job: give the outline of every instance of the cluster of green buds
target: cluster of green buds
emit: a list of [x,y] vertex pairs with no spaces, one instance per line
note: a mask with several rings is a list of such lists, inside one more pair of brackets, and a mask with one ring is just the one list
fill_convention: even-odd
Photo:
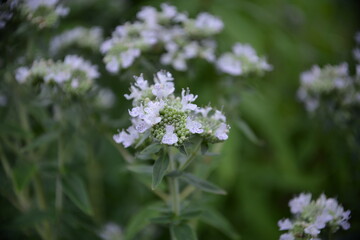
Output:
[[50,27],[57,23],[58,19],[65,16],[69,13],[69,9],[61,5],[58,0],[23,0],[19,6],[22,13],[30,22],[38,26],[39,28]]
[[51,60],[40,60],[33,62],[32,67],[20,67],[16,70],[15,79],[21,84],[46,84],[52,86],[56,86],[66,92],[77,94],[83,93],[89,90],[93,84],[94,79],[99,78],[99,73],[97,70],[97,66],[92,65],[91,63],[76,55],[69,55],[65,57],[64,61],[59,61],[55,62]]
[[311,200],[311,194],[307,193],[302,193],[290,201],[289,204],[291,211],[294,215],[294,219],[283,219],[278,222],[279,227],[281,231],[289,231],[280,236],[280,240],[298,240],[302,239],[311,240],[320,240],[321,232],[324,232],[326,228],[332,233],[336,232],[340,227],[345,230],[349,229],[350,225],[348,221],[350,218],[350,210],[344,211],[343,207],[333,198],[328,198],[323,194],[316,200]]
[[154,84],[150,86],[147,80],[141,75],[135,78],[136,82],[131,88],[131,94],[124,95],[128,100],[132,99],[133,103],[133,107],[129,112],[131,117],[132,125],[127,130],[123,130],[114,136],[114,140],[118,143],[122,143],[126,147],[137,144],[145,139],[149,138],[151,142],[156,142],[162,144],[175,146],[179,147],[188,141],[191,137],[196,135],[202,137],[204,142],[211,143],[221,142],[228,138],[229,127],[226,123],[226,118],[221,111],[209,107],[201,108],[193,103],[198,96],[190,93],[189,89],[182,89],[181,97],[176,97],[174,94],[175,89],[172,76],[169,72],[159,71],[154,75]]

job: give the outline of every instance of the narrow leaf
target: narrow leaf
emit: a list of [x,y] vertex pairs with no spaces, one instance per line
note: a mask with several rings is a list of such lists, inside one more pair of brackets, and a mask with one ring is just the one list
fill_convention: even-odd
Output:
[[18,191],[20,191],[24,189],[30,182],[35,174],[37,169],[35,165],[31,163],[23,162],[19,164],[14,168],[14,176],[15,186]]
[[236,125],[249,140],[255,144],[260,145],[264,144],[263,143],[256,135],[254,132],[246,122],[241,120],[238,120],[236,123]]
[[148,206],[144,208],[133,216],[128,224],[125,229],[125,240],[133,240],[137,233],[138,233],[142,230],[149,224],[151,223],[149,220],[158,216],[158,212],[154,209],[153,208]]
[[169,159],[165,151],[163,151],[158,159],[155,161],[153,169],[152,182],[152,189],[155,189],[161,182],[163,178],[164,177],[169,164]]
[[26,151],[33,149],[34,149],[43,145],[48,144],[53,141],[59,138],[59,132],[55,131],[52,132],[48,132],[42,135],[34,140],[28,145],[24,148],[21,150]]
[[189,173],[183,173],[181,177],[181,179],[190,184],[203,191],[216,194],[221,194],[225,195],[226,193],[224,190],[213,184],[205,180],[199,178]]
[[153,171],[153,167],[148,165],[131,165],[127,167],[128,169],[129,170],[136,173],[151,175]]
[[196,240],[197,238],[194,232],[190,226],[186,224],[181,224],[177,225],[172,225],[170,228],[171,235],[177,240]]
[[230,223],[222,214],[215,210],[211,208],[204,208],[201,218],[202,221],[216,228],[225,234],[230,238],[234,240],[240,239],[240,235],[236,232],[234,228]]
[[74,204],[81,210],[85,213],[89,215],[93,214],[92,213],[92,210],[87,191],[85,185],[80,177],[79,177],[75,175],[65,176],[63,183],[65,193]]
[[149,130],[145,132],[141,137],[139,141],[135,146],[135,148],[137,148],[143,144],[146,139],[150,136],[150,132]]
[[153,154],[154,154],[160,151],[162,147],[160,144],[156,143],[155,143],[148,146],[144,149],[138,154],[137,153],[136,158],[144,160],[151,159]]

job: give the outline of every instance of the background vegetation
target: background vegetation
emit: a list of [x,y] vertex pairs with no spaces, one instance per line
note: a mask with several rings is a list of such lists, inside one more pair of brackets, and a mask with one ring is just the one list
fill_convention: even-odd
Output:
[[[241,97],[240,107],[237,111],[253,130],[259,140],[251,141],[236,126],[232,126],[229,140],[225,142],[211,179],[227,191],[229,195],[212,197],[211,203],[226,216],[244,240],[269,239],[279,239],[277,220],[291,215],[287,203],[294,195],[304,191],[313,193],[316,197],[322,193],[337,198],[344,207],[352,211],[351,230],[338,232],[336,239],[360,239],[360,165],[359,146],[352,146],[347,131],[308,115],[304,108],[296,99],[296,91],[299,85],[299,74],[314,65],[337,64],[344,61],[352,63],[352,50],[355,45],[353,36],[360,29],[359,2],[355,0],[318,0],[314,1],[294,0],[289,1],[281,0],[204,0],[182,1],[168,1],[193,16],[202,11],[206,11],[218,16],[224,21],[225,29],[218,37],[220,51],[228,51],[234,42],[250,43],[261,54],[268,56],[268,61],[274,66],[274,70],[263,77],[246,79],[251,87],[235,89]],[[65,206],[65,216],[57,225],[63,239],[97,239],[96,232],[106,222],[113,221],[125,229],[130,219],[141,207],[155,199],[152,193],[126,169],[126,163],[111,140],[104,133],[110,136],[118,129],[128,125],[127,114],[128,104],[122,95],[128,92],[129,81],[119,81],[117,76],[110,75],[105,71],[100,54],[84,53],[95,63],[99,65],[102,76],[98,82],[102,86],[111,88],[116,95],[116,104],[105,113],[89,112],[85,102],[68,105],[62,125],[68,169],[81,175],[87,185],[93,212],[91,216],[80,211],[69,201]],[[71,11],[57,28],[43,32],[28,32],[29,36],[11,34],[15,29],[7,28],[0,33],[0,49],[1,53],[0,76],[4,78],[17,67],[11,64],[20,56],[25,56],[31,50],[35,56],[46,56],[47,42],[52,35],[63,29],[78,25],[104,27],[104,36],[109,36],[116,26],[134,18],[137,11],[143,6],[150,5],[158,7],[162,1],[79,1],[68,1]],[[39,216],[37,212],[21,216],[7,196],[11,185],[2,167],[0,173],[0,239],[39,239],[31,227]],[[201,97],[200,103],[211,103],[226,107],[224,101],[217,101],[219,93],[225,87],[217,80],[214,67],[204,62],[194,62],[196,72],[174,73],[177,85],[188,86]],[[1,108],[0,135],[8,134],[10,121],[18,121],[10,106]],[[51,165],[56,155],[53,144],[49,139],[43,154],[48,172],[39,177],[46,182],[52,173]],[[228,239],[222,233],[205,225],[200,225],[198,231],[199,239]],[[17,93],[13,89],[3,89],[10,98],[26,103],[36,93]],[[34,135],[38,136],[59,126],[51,126],[32,118]],[[152,70],[138,69],[151,77]],[[167,239],[167,235],[160,232],[157,239]],[[34,45],[29,46],[30,38],[36,38]],[[87,124],[77,125],[77,121]],[[352,129],[352,134],[359,129]],[[29,103],[27,109],[32,111]]]

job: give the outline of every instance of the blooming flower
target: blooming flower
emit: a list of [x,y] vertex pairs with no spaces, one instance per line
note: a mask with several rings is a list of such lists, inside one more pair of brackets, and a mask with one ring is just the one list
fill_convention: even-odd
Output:
[[292,220],[288,219],[280,220],[278,224],[281,231],[287,230],[288,232],[280,236],[280,239],[295,239],[294,236],[303,236],[303,238],[308,239],[319,240],[318,237],[323,229],[328,228],[332,231],[335,231],[341,227],[345,230],[349,229],[350,225],[348,221],[350,218],[350,211],[344,211],[343,207],[333,198],[328,198],[323,194],[316,200],[311,200],[311,194],[302,193],[291,200],[290,199],[289,205],[294,216]]
[[39,80],[44,84],[54,83],[59,87],[65,91],[76,93],[84,92],[88,90],[92,85],[94,80],[99,77],[99,73],[96,66],[93,65],[89,62],[78,56],[74,55],[67,55],[63,61],[54,62],[50,60],[43,60],[35,61],[30,68],[26,67],[19,67],[16,71],[15,78],[19,83],[24,84],[33,80],[36,79],[38,84]]
[[81,27],[76,27],[66,31],[56,36],[51,40],[50,45],[50,50],[53,55],[57,53],[61,50],[70,46],[75,46],[84,48],[88,48],[93,50],[98,49],[103,39],[102,34],[102,29],[98,27],[87,28]]
[[[190,93],[189,89],[183,89],[181,93],[181,98],[174,95],[175,89],[172,76],[169,72],[159,71],[154,76],[154,84],[150,85],[148,81],[144,79],[142,73],[139,77],[135,77],[135,82],[130,89],[131,93],[124,96],[129,100],[132,100],[133,106],[129,111],[133,126],[114,135],[114,140],[118,143],[122,143],[126,148],[136,143],[139,138],[143,134],[153,140],[162,144],[178,146],[187,141],[192,135],[196,134],[203,138],[206,142],[214,143],[226,140],[229,127],[225,122],[226,118],[220,111],[207,107],[203,109],[199,108],[194,102],[198,96]],[[133,134],[135,130],[138,134]]]
[[233,47],[233,51],[229,53],[225,53],[220,56],[216,63],[219,70],[225,73],[235,76],[239,76],[247,74],[254,72],[263,73],[263,72],[272,70],[272,66],[268,64],[264,58],[260,58],[256,53],[254,49],[248,44],[244,44],[236,43]]

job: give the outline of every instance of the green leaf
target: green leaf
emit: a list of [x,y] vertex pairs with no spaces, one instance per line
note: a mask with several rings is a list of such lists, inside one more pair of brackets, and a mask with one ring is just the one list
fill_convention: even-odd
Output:
[[48,132],[42,135],[34,140],[28,145],[24,148],[23,147],[22,151],[27,151],[33,149],[34,149],[43,145],[48,144],[53,141],[59,138],[59,132],[55,131],[51,131],[53,132]]
[[92,215],[92,210],[87,191],[85,185],[80,177],[79,177],[75,175],[71,175],[69,176],[65,176],[63,180],[64,192],[75,205],[81,210],[85,213],[89,215]]
[[140,211],[133,216],[128,224],[125,229],[125,240],[133,240],[137,233],[144,229],[147,225],[151,223],[150,219],[154,218],[158,216],[158,212],[152,207],[154,205],[150,205],[150,206],[145,207]]
[[208,143],[204,142],[202,142],[201,145],[201,152],[204,156],[208,151],[209,147]]
[[128,169],[129,170],[133,172],[142,174],[151,175],[153,171],[153,167],[148,165],[140,164],[142,165],[131,165],[127,167]]
[[154,143],[148,146],[140,152],[140,153],[136,155],[136,158],[144,160],[151,159],[152,159],[152,155],[160,151],[162,147],[163,146],[157,143]]
[[19,164],[17,164],[13,171],[14,175],[14,184],[17,191],[22,191],[30,182],[35,174],[37,170],[35,164],[26,162],[22,162]]
[[240,235],[236,232],[234,228],[224,216],[217,211],[211,208],[207,207],[203,209],[203,212],[201,216],[201,220],[206,223],[216,228],[225,234],[230,238],[234,240],[239,239],[240,239]]
[[172,225],[170,228],[171,235],[177,240],[196,240],[197,238],[194,232],[191,227],[187,224],[181,224],[177,225]]
[[203,210],[200,208],[190,208],[183,210],[181,213],[180,218],[186,220],[188,220],[198,217],[202,214]]
[[163,178],[164,177],[169,164],[169,159],[166,153],[166,151],[163,151],[158,159],[155,161],[153,169],[152,182],[152,189],[155,189],[161,182]]
[[225,195],[226,193],[224,190],[213,184],[205,180],[199,178],[189,173],[183,173],[181,177],[181,179],[190,184],[194,186],[203,191],[216,194],[220,194]]
[[260,145],[264,144],[263,143],[256,135],[250,127],[245,121],[239,120],[236,123],[236,125],[249,140],[255,144]]
[[141,137],[139,141],[135,146],[135,148],[137,148],[143,144],[146,139],[150,136],[150,132],[149,130],[145,132]]

